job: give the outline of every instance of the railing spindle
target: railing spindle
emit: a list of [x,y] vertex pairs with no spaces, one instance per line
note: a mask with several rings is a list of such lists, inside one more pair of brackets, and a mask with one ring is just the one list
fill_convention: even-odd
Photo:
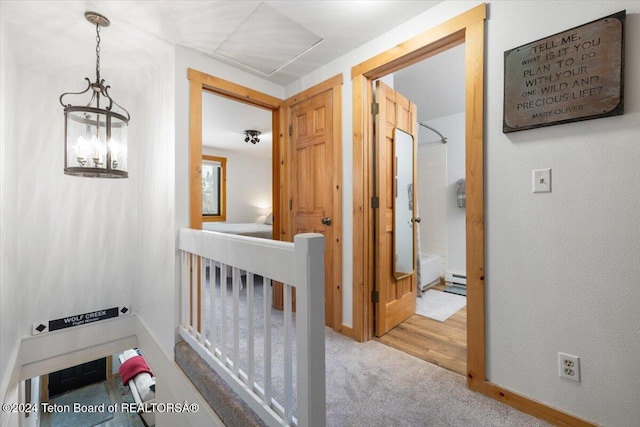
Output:
[[190,288],[189,273],[189,259],[190,255],[186,252],[181,252],[181,301],[182,305],[181,322],[184,327],[188,327],[189,323],[190,303],[189,292]]
[[254,273],[247,272],[246,280],[247,282],[247,327],[249,332],[247,335],[247,349],[248,371],[247,385],[249,386],[251,390],[255,390],[255,357],[254,344],[255,336],[253,332],[254,330]]
[[215,354],[215,351],[217,343],[216,329],[215,328],[217,319],[216,318],[216,264],[214,260],[211,260],[209,270],[210,296],[210,348],[212,353]]
[[263,317],[263,337],[264,347],[263,351],[264,355],[264,401],[267,406],[271,408],[271,398],[272,390],[271,385],[272,381],[271,374],[271,296],[271,279],[265,278],[263,285],[263,292],[264,296],[263,303],[264,310]]
[[[200,327],[200,342],[204,345],[206,345],[206,305],[203,303],[200,303],[200,319],[199,323]],[[200,270],[200,278],[199,283],[201,291],[200,294],[204,297],[204,291],[206,288],[206,266],[209,260],[201,256],[199,260]],[[204,303],[204,298],[201,299]]]
[[233,305],[232,321],[233,343],[233,372],[237,377],[239,373],[239,297],[241,276],[238,268],[234,267],[232,274],[232,283]]
[[227,350],[227,317],[226,313],[227,299],[227,265],[223,263],[220,263],[220,291],[221,331],[221,341],[220,345],[221,359],[222,363],[226,366]]
[[197,336],[197,323],[198,305],[197,274],[197,258],[199,257],[192,253],[190,261],[190,269],[191,273],[190,277],[191,281],[191,295],[192,299],[191,310],[191,332],[193,336]]
[[285,410],[285,421],[289,424],[291,424],[293,416],[293,378],[292,374],[293,370],[292,333],[292,297],[291,286],[285,284],[284,287],[284,376],[285,398],[284,408]]

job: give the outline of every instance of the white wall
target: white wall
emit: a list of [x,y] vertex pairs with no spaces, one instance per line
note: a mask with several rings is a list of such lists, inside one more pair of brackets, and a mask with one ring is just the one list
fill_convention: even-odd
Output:
[[272,160],[268,158],[251,156],[231,151],[203,147],[203,154],[226,158],[226,200],[227,204],[226,215],[226,223],[247,223],[264,222],[266,216],[271,212],[272,204]]
[[447,270],[454,272],[466,274],[466,208],[459,208],[457,204],[456,182],[460,179],[465,177],[465,113],[459,113],[430,121],[437,129],[447,137],[447,194],[446,198],[447,218],[448,260]]
[[[16,108],[18,71],[15,65],[15,57],[9,45],[3,15],[0,20],[0,181],[0,334],[2,341],[0,348],[0,402],[11,401],[18,398],[14,388],[9,395],[5,395],[18,349],[18,345],[20,336],[16,327],[20,315],[22,302],[17,285],[17,246],[18,238],[16,231],[18,216],[14,208],[18,202],[17,185],[18,155],[15,142],[16,129],[14,125],[14,117]],[[0,415],[0,425],[5,425],[9,415],[3,411]]]
[[[21,91],[13,118],[16,128],[14,143],[18,146],[17,204],[13,208],[20,219],[17,225],[17,272],[19,279],[19,297],[23,304],[18,324],[13,325],[20,337],[31,335],[31,323],[130,303],[134,276],[136,245],[130,238],[135,234],[137,215],[136,202],[137,168],[135,145],[130,148],[130,179],[92,179],[70,176],[63,174],[63,145],[64,125],[62,107],[58,101],[59,94],[82,85],[82,76],[72,69],[62,73],[50,73],[22,68],[16,82]],[[117,83],[113,82],[112,95],[136,115],[136,96],[117,92]],[[129,139],[136,141],[139,130],[135,123],[129,127]],[[47,70],[50,63],[41,63],[42,70]],[[44,85],[32,84],[37,81],[47,81]]]
[[[129,129],[129,179],[97,179],[66,176],[63,172],[63,109],[57,98],[64,92],[77,90],[85,84],[83,71],[66,63],[69,57],[62,53],[56,60],[41,58],[37,68],[30,68],[34,53],[25,50],[13,59],[8,46],[16,35],[2,32],[2,168],[1,172],[2,194],[2,346],[2,391],[6,390],[15,362],[12,356],[17,349],[17,341],[31,334],[31,323],[127,304],[154,326],[153,331],[170,353],[173,349],[174,319],[174,263],[175,243],[173,182],[174,178],[174,89],[173,46],[155,39],[146,39],[140,60],[125,60],[127,68],[118,74],[116,66],[102,67],[102,75],[111,86],[110,94],[132,114]],[[72,353],[77,344],[73,340],[58,343]],[[159,55],[150,63],[148,49]]]
[[[488,354],[488,376],[493,382],[601,424],[613,426],[635,426],[640,418],[640,382],[632,374],[640,361],[640,311],[636,308],[640,297],[640,227],[639,223],[640,199],[637,190],[640,186],[640,83],[637,77],[640,73],[640,3],[632,1],[587,2],[522,1],[492,3],[487,27],[486,138],[486,267]],[[502,134],[503,51],[627,9],[624,115],[507,134]],[[557,372],[557,351],[581,356],[582,384],[559,380]],[[552,168],[553,192],[549,194],[532,194],[532,169]]]
[[[485,224],[486,229],[487,351],[488,377],[492,382],[549,405],[601,424],[622,427],[636,425],[640,415],[637,398],[640,393],[640,384],[632,374],[640,361],[640,313],[635,305],[640,298],[640,229],[638,225],[640,174],[640,126],[640,83],[636,77],[640,72],[640,54],[636,40],[640,40],[639,4],[634,1],[588,2],[495,1],[489,4],[486,45]],[[627,9],[625,116],[561,125],[504,135],[502,129],[503,51],[622,10]],[[288,97],[338,73],[346,75],[343,88],[344,234],[344,265],[351,265],[352,195],[352,123],[350,68],[355,65],[469,9],[481,2],[446,1],[368,44],[323,67],[287,87]],[[583,381],[579,384],[558,379],[557,351],[581,356]],[[550,194],[531,194],[531,169],[552,167],[554,192]],[[344,323],[351,324],[351,294],[344,292]],[[353,284],[350,276],[344,277],[345,292]]]
[[175,198],[175,147],[174,134],[175,101],[174,46],[155,40],[155,49],[163,54],[157,57],[155,67],[145,67],[140,70],[142,74],[139,103],[134,122],[139,128],[140,137],[133,142],[137,147],[138,170],[136,176],[138,184],[136,190],[137,232],[134,236],[139,249],[136,254],[134,269],[133,308],[146,323],[169,356],[173,354],[175,327],[177,320],[174,316],[179,293],[175,280]]
[[[419,145],[418,152],[419,192],[425,199],[426,210],[422,210],[423,202],[419,199],[421,209],[420,214],[422,220],[420,224],[423,253],[430,253],[440,255],[444,271],[466,274],[466,241],[465,208],[457,208],[456,181],[461,178],[465,178],[465,112],[426,121],[425,123],[436,129],[447,138],[447,144],[441,144],[438,135],[423,127],[419,127],[420,142],[427,142],[427,145]],[[421,187],[426,188],[424,194]],[[431,237],[432,241],[424,238]]]
[[[446,270],[448,254],[447,241],[447,206],[446,199],[447,179],[446,175],[447,167],[447,147],[439,142],[433,143],[419,143],[417,150],[417,184],[419,215],[422,221],[419,223],[421,252],[422,256],[429,255],[440,255],[441,269],[441,276]],[[431,131],[424,129],[418,133],[426,133]],[[429,140],[434,142],[434,137]],[[438,137],[433,134],[437,140]]]

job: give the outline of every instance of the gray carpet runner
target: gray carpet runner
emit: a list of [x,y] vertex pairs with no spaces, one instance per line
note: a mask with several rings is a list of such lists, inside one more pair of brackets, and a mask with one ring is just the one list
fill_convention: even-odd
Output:
[[227,427],[257,427],[266,425],[246,403],[242,402],[238,396],[198,354],[186,342],[182,341],[175,345],[175,358],[176,362],[191,381],[213,410]]

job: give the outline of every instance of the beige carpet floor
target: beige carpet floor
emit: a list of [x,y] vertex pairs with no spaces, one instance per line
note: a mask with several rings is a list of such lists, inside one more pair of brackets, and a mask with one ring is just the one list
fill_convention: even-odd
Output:
[[[326,377],[327,425],[338,427],[450,427],[543,427],[549,424],[468,389],[465,377],[419,359],[415,357],[372,340],[364,343],[359,343],[335,332],[326,327]],[[272,310],[273,331],[273,396],[282,403],[283,396],[282,327],[283,319],[281,311]],[[262,280],[256,280],[254,305],[256,314],[255,335],[256,352],[260,353],[262,346]],[[246,360],[246,292],[246,287],[240,294],[241,352],[240,368],[245,370]],[[258,355],[256,366],[256,380],[261,383],[262,359]],[[227,285],[228,303],[231,304],[231,284]],[[208,282],[204,296],[208,297],[210,290]],[[219,297],[220,287],[217,279],[216,292]],[[230,325],[231,314],[229,309],[227,315]],[[219,298],[216,302],[219,317]],[[210,316],[207,312],[207,323]]]

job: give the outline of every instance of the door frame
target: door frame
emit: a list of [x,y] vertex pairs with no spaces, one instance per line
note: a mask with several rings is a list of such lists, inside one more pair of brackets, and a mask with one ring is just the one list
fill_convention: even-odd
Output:
[[205,91],[256,107],[270,110],[272,114],[272,204],[274,218],[273,227],[273,238],[279,241],[281,236],[280,187],[280,138],[282,133],[280,123],[282,100],[277,98],[246,87],[193,69],[188,67],[188,79],[190,84],[189,147],[189,166],[190,182],[189,186],[190,202],[190,228],[202,229],[202,221],[201,167],[202,159],[202,93]]
[[486,18],[486,4],[482,4],[354,67],[351,72],[353,91],[354,224],[361,224],[361,228],[354,226],[353,291],[354,337],[362,342],[373,337],[373,320],[374,305],[371,298],[375,274],[372,256],[374,247],[373,212],[370,202],[374,196],[372,152],[373,120],[369,107],[373,101],[372,81],[456,46],[465,43],[465,85],[466,89],[465,114],[466,175],[467,303],[467,381],[469,388],[479,391],[484,388],[486,376],[485,355],[484,222],[484,108],[484,22]]
[[[288,130],[292,124],[290,119],[292,106],[329,90],[332,90],[333,154],[334,172],[330,183],[333,189],[331,203],[333,207],[332,224],[334,232],[334,242],[325,242],[325,245],[333,245],[333,293],[331,303],[333,316],[332,323],[334,331],[351,336],[351,328],[345,327],[342,321],[342,279],[342,252],[342,128],[342,96],[343,74],[338,74],[299,93],[286,99],[282,104],[283,110],[282,114],[283,128]],[[292,191],[289,162],[287,153],[291,143],[291,136],[288,131],[283,133],[280,156],[282,168],[281,172],[282,194],[287,196],[281,198],[282,226],[281,230],[282,240],[293,241],[293,236],[292,226],[293,222],[287,203]],[[274,299],[276,308],[284,303]],[[274,291],[274,298],[278,294]]]

